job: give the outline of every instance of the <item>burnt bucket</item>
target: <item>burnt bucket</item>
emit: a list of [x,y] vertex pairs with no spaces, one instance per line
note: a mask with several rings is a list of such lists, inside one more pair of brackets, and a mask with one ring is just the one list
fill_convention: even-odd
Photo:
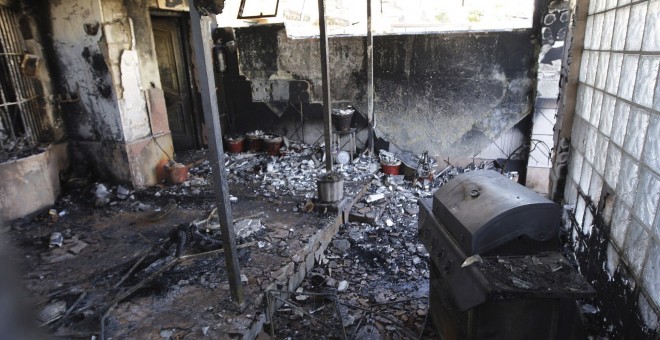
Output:
[[403,173],[404,177],[405,180],[409,180],[410,181],[414,180],[417,176],[417,172],[415,167],[413,167],[409,164],[404,161],[403,163],[402,161],[401,169]]
[[263,151],[263,139],[262,141],[263,132],[259,131],[254,131],[256,132],[251,132],[246,134],[246,138],[247,150],[251,152],[256,153]]
[[340,174],[333,173],[324,175],[317,180],[318,197],[321,202],[330,203],[336,202],[340,201],[343,197],[343,189],[344,181]]
[[281,147],[283,142],[283,138],[278,136],[272,135],[263,135],[262,138],[265,148],[266,152],[270,155],[275,156],[279,156]]
[[225,137],[225,141],[226,147],[228,152],[233,153],[239,153],[243,152],[244,148],[245,137],[241,136],[227,136],[229,137]]
[[391,162],[389,162],[381,161],[381,168],[383,173],[390,175],[400,175],[401,161]]
[[348,131],[351,127],[351,123],[354,111],[352,110],[334,110],[331,116],[334,129],[338,131]]

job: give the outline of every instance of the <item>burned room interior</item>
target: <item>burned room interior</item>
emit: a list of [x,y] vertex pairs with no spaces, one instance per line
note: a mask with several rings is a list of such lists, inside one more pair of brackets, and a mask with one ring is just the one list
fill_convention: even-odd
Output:
[[660,339],[660,34],[660,0],[364,0],[0,0],[0,267],[0,339],[267,339]]

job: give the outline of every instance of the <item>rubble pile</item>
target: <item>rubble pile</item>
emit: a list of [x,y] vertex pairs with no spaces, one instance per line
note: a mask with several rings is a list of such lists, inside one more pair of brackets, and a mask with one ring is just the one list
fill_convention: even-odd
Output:
[[[269,197],[281,196],[300,197],[311,199],[317,197],[317,178],[326,172],[323,166],[312,153],[305,152],[298,154],[291,154],[281,157],[262,155],[254,156],[247,159],[237,156],[231,156],[227,167],[229,171],[228,182],[251,181],[260,185],[254,194]],[[365,157],[357,159],[352,163],[342,167],[335,172],[342,175],[346,182],[358,182],[365,179],[377,170],[377,166],[372,159]]]
[[[286,197],[311,199],[317,196],[316,182],[317,178],[326,172],[324,165],[324,155],[321,148],[298,143],[290,143],[288,147],[283,147],[282,156],[274,156],[263,153],[225,153],[225,168],[227,172],[227,180],[229,184],[249,186],[254,189],[253,196],[260,196],[271,198]],[[188,180],[179,185],[171,185],[163,188],[147,190],[147,193],[157,197],[177,198],[185,196],[193,196],[210,197],[214,195],[210,176],[212,169],[208,159],[196,165],[190,167]],[[351,164],[341,166],[336,172],[342,174],[346,182],[358,183],[378,170],[378,166],[374,159],[364,156],[355,159]],[[239,198],[232,195],[229,200],[236,202]],[[347,190],[355,189],[348,185]]]
[[[495,169],[497,164],[486,162],[479,165],[471,165],[465,168],[450,166],[435,174],[432,181],[416,179],[412,181],[405,180],[403,175],[389,176],[381,173],[373,174],[371,182],[366,193],[350,210],[349,223],[343,224],[320,262],[295,293],[288,297],[287,303],[273,316],[276,337],[307,338],[339,338],[338,334],[328,332],[326,325],[336,325],[340,314],[345,334],[351,338],[416,338],[421,335],[432,336],[432,330],[426,328],[428,307],[429,255],[417,236],[418,199],[429,198],[443,184],[460,173],[486,169]],[[318,291],[326,294],[319,298]]]
[[[360,216],[364,222],[351,222],[343,225],[313,273],[308,275],[299,293],[318,290],[316,281],[323,281],[323,290],[335,293],[337,298],[345,304],[339,306],[342,316],[342,323],[348,334],[395,336],[407,338],[406,331],[418,336],[424,328],[426,314],[429,272],[427,260],[428,254],[417,240],[416,203],[418,196],[414,188],[405,188],[403,183],[396,187],[386,184],[395,179],[376,175],[368,192],[353,208],[350,217]],[[288,316],[289,320],[277,321],[275,325],[290,322],[290,326],[277,329],[279,337],[303,338],[307,336],[317,337],[325,334],[322,329],[309,328],[309,319],[295,317],[296,313]],[[334,308],[327,308],[328,318],[334,317]],[[286,319],[286,307],[277,314]],[[320,307],[312,303],[311,308]],[[297,295],[293,300],[301,300]]]
[[[265,153],[225,153],[225,164],[228,184],[235,186],[250,187],[251,193],[240,192],[242,198],[253,198],[259,196],[275,199],[286,197],[297,200],[299,204],[291,210],[295,212],[303,209],[307,200],[311,200],[317,196],[316,180],[326,172],[324,165],[324,155],[321,148],[298,143],[290,143],[283,151],[281,156],[272,156]],[[95,208],[102,208],[110,212],[130,211],[135,212],[145,212],[145,218],[155,220],[164,217],[175,205],[201,207],[211,210],[215,202],[208,199],[214,196],[211,180],[212,168],[208,158],[188,165],[188,179],[179,184],[164,183],[158,186],[138,191],[132,189],[127,185],[118,185],[112,186],[102,183],[80,184],[59,200],[56,206],[58,214],[66,214],[68,209],[79,209],[89,203]],[[378,170],[378,165],[373,158],[363,156],[356,158],[352,163],[340,166],[336,172],[342,175],[346,183],[347,195],[355,194],[358,187],[349,183],[362,182]],[[233,191],[230,195],[230,202],[235,203],[239,199]]]

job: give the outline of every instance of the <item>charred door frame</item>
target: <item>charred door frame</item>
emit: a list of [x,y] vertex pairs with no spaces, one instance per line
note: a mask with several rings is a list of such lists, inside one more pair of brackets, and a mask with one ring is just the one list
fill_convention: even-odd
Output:
[[185,77],[187,80],[187,89],[190,93],[192,114],[192,127],[194,134],[195,149],[199,149],[204,147],[203,134],[203,118],[200,114],[201,110],[201,100],[199,91],[195,83],[195,77],[192,64],[192,51],[190,27],[190,21],[188,12],[169,11],[165,10],[150,9],[150,18],[169,18],[177,21],[179,29],[179,35],[181,40],[181,44],[183,61],[183,65],[185,69]]

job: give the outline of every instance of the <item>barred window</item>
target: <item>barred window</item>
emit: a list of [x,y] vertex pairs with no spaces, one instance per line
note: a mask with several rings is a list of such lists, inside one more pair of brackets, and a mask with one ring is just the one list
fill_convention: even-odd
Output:
[[0,5],[0,161],[21,157],[33,151],[41,142],[45,142],[49,131],[50,131],[42,103],[42,98],[38,93],[35,84],[39,81],[35,76],[39,66],[37,58],[29,53],[19,27],[18,13],[13,8]]

